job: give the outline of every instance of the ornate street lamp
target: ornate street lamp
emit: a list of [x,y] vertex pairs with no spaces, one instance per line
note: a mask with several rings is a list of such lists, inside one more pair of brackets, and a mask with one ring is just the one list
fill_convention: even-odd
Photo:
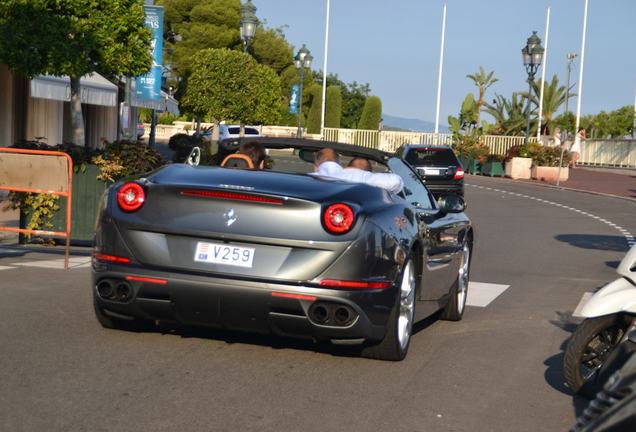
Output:
[[258,22],[258,20],[255,14],[257,8],[252,4],[251,0],[248,0],[245,4],[241,4],[240,38],[243,42],[244,48],[244,52],[247,52],[248,47],[255,34]]
[[533,30],[533,34],[527,39],[527,44],[522,50],[523,63],[526,69],[528,76],[529,89],[528,93],[527,114],[527,125],[525,137],[526,141],[528,140],[530,131],[530,98],[532,90],[532,85],[536,73],[543,59],[544,49],[541,45],[541,39],[537,36],[537,32]]
[[302,101],[303,93],[304,71],[305,68],[310,68],[313,58],[310,53],[310,51],[306,47],[304,43],[294,58],[294,64],[296,68],[300,70],[300,78],[298,110],[298,115],[297,138],[302,138]]

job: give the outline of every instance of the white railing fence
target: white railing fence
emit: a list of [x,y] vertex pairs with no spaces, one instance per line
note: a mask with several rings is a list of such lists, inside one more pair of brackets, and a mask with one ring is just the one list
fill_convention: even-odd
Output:
[[636,140],[587,140],[582,142],[581,149],[581,154],[579,163],[588,165],[636,168]]
[[[448,133],[410,132],[362,130],[331,128],[324,128],[324,140],[328,141],[359,145],[368,148],[375,148],[389,152],[394,152],[402,145],[411,144],[452,145],[452,134]],[[586,165],[636,168],[636,140],[587,140],[582,143],[582,151],[579,163]],[[489,147],[491,154],[505,155],[508,149],[517,145],[522,145],[525,141],[524,136],[506,136],[486,135],[480,137],[480,141]],[[156,125],[156,137],[166,139],[177,133],[191,133],[196,126],[191,122],[176,122],[172,125]],[[296,136],[297,127],[285,126],[259,126],[262,135],[273,137],[285,137],[292,138]],[[305,138],[320,140],[320,135],[314,134],[304,134]],[[211,127],[212,123],[202,123],[202,127]],[[151,125],[145,125],[147,135]],[[536,142],[536,137],[531,137],[530,142]]]

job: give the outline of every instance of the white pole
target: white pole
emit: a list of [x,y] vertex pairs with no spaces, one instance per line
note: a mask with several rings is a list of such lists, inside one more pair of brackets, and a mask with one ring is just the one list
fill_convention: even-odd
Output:
[[542,67],[541,84],[540,92],[539,109],[538,125],[537,134],[537,141],[540,142],[542,120],[543,110],[542,112],[543,105],[543,101],[545,80],[545,76],[547,67],[548,49],[549,33],[550,19],[551,7],[547,7],[547,12],[546,23],[545,38],[544,36],[545,44],[544,59]]
[[443,68],[444,47],[445,37],[446,15],[447,9],[447,5],[445,2],[443,9],[442,32],[441,36],[440,57],[438,69],[438,78],[437,93],[436,110],[435,125],[435,129],[436,139],[439,132],[440,101],[441,95],[441,88]]
[[581,57],[579,75],[578,91],[577,100],[576,122],[575,129],[575,134],[577,133],[580,125],[580,117],[582,94],[583,77],[584,63],[585,52],[586,32],[587,23],[588,7],[588,0],[585,0],[584,12],[583,29],[581,51]]
[[323,72],[322,95],[321,122],[321,127],[320,131],[321,139],[324,139],[325,118],[326,108],[326,98],[327,76],[328,45],[329,33],[330,6],[330,0],[327,1],[325,33],[324,53]]
[[633,126],[632,139],[636,134],[636,94],[635,96],[634,109],[633,122]]

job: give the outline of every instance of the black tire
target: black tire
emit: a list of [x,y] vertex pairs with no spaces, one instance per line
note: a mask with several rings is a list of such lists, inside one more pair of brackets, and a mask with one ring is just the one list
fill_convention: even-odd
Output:
[[[448,301],[440,316],[441,319],[451,321],[459,321],[462,319],[465,308],[466,301],[468,290],[468,282],[470,274],[470,266],[472,254],[472,251],[470,243],[466,243],[463,248],[462,253],[462,259],[457,277],[450,291],[450,296]],[[463,290],[463,296],[460,296],[460,290]]]
[[[362,348],[361,355],[368,358],[391,361],[401,361],[406,357],[410,343],[415,312],[415,308],[416,286],[415,281],[417,278],[413,261],[409,259],[403,267],[395,303],[390,314],[387,325],[387,330],[384,338],[381,342],[371,345],[367,345]],[[410,296],[412,300],[412,316],[409,325],[406,326],[408,331],[408,337],[405,344],[401,344],[399,336],[399,321],[402,304],[401,288],[408,268],[411,273],[410,277],[413,278],[412,295]]]
[[597,392],[602,389],[603,382],[592,382],[585,384],[593,370],[600,368],[610,352],[618,343],[624,334],[631,321],[620,315],[615,314],[594,318],[585,319],[576,329],[570,338],[565,351],[563,367],[566,384],[575,393],[588,398],[593,398]]
[[103,328],[112,329],[132,331],[139,330],[140,326],[138,320],[129,320],[118,319],[110,316],[105,313],[99,306],[95,297],[93,302],[94,306],[94,310],[96,318],[99,323]]

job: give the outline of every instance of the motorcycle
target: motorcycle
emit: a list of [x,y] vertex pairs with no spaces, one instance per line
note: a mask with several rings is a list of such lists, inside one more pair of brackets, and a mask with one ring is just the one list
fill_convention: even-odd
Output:
[[592,296],[582,309],[581,314],[585,319],[577,328],[569,340],[564,355],[564,372],[566,383],[574,393],[590,398],[594,397],[612,373],[621,368],[636,350],[636,293],[636,244],[626,255],[617,268],[617,272],[621,277],[607,284]]

